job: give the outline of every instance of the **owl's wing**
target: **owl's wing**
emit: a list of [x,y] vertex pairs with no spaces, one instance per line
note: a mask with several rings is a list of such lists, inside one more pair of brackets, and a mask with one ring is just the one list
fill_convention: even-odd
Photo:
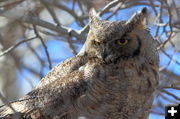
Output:
[[11,115],[11,118],[17,111],[21,116],[26,117],[30,117],[30,119],[33,117],[33,119],[40,119],[40,117],[44,119],[48,118],[49,119],[53,119],[54,115],[63,116],[67,115],[65,114],[67,113],[75,111],[73,104],[81,95],[83,95],[86,90],[87,86],[87,82],[83,79],[83,72],[75,71],[57,80],[51,82],[45,85],[35,89],[19,100],[10,104],[12,108],[12,109],[8,106],[4,106],[0,108],[0,118],[2,118],[6,119],[7,117]]
[[63,77],[76,70],[77,70],[83,65],[87,62],[87,58],[86,55],[77,55],[75,56],[65,60],[56,66],[49,72],[48,73],[44,78],[42,78],[38,85],[37,84],[36,88],[40,88],[45,85],[47,85],[47,84],[56,80],[58,80],[62,77]]

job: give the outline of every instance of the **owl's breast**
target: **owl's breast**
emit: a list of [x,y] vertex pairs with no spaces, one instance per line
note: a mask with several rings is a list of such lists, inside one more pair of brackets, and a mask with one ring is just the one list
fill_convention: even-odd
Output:
[[156,78],[157,80],[157,75],[156,71],[152,68],[154,66],[138,65],[134,62],[120,64],[114,65],[104,65],[96,64],[91,65],[91,64],[84,67],[84,77],[88,82],[88,89],[86,94],[82,100],[84,106],[85,104],[87,108],[88,107],[86,111],[89,112],[89,115],[99,115],[107,117],[107,118],[113,115],[115,117],[124,119],[126,119],[122,117],[125,113],[128,117],[134,115],[132,114],[143,108],[143,105],[151,98],[152,94],[155,89],[157,83]]

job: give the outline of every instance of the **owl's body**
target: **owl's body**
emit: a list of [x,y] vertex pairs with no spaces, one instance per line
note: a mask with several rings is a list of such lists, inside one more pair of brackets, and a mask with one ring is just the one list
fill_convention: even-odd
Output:
[[[28,117],[34,119],[77,119],[82,116],[86,119],[145,119],[152,104],[152,95],[158,83],[158,56],[155,43],[148,31],[142,27],[142,21],[146,10],[143,10],[126,22],[113,22],[98,20],[98,18],[91,13],[90,16],[90,31],[86,42],[80,53],[76,56],[66,60],[54,68],[45,78],[41,80],[40,84],[31,92],[18,101],[11,104],[14,109],[22,115],[22,117]],[[14,113],[9,107],[5,106],[0,109],[0,117],[8,117],[9,115]]]
[[[127,59],[129,60],[117,62],[117,65],[112,64],[112,65],[101,64],[101,62],[96,61],[96,63],[92,62],[88,62],[84,68],[83,74],[88,82],[88,85],[85,97],[83,97],[76,103],[78,109],[80,107],[79,111],[81,115],[82,115],[88,119],[141,119],[145,119],[145,116],[151,106],[152,93],[154,90],[157,83],[156,79],[157,74],[154,74],[155,70],[154,71],[154,66],[150,64],[146,65],[142,64],[138,64],[139,60],[138,58],[136,59]],[[77,118],[72,119],[78,119]]]

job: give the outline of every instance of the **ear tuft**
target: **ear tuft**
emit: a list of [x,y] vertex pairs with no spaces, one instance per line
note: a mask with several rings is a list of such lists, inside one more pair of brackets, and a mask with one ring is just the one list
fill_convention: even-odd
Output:
[[146,16],[148,11],[146,7],[145,7],[140,11],[139,11],[132,15],[132,16],[128,21],[127,19],[126,25],[126,29],[129,31],[131,31],[136,28],[137,29],[145,29],[145,24],[144,20]]
[[97,16],[97,11],[96,13],[95,8],[91,8],[89,12],[89,16],[92,17]]
[[90,8],[89,15],[89,23],[90,27],[95,24],[99,23],[100,20],[98,15],[94,8],[92,8],[91,10]]

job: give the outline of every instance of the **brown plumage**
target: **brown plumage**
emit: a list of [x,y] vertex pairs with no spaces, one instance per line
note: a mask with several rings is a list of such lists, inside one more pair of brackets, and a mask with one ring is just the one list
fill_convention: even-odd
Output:
[[39,85],[32,91],[17,101],[10,104],[16,113],[8,106],[2,106],[0,109],[0,118],[13,118],[14,115],[21,118],[36,119],[77,119],[82,116],[86,119],[145,119],[152,104],[152,95],[155,90],[158,83],[158,65],[159,63],[158,54],[156,50],[156,43],[149,33],[146,29],[143,23],[146,13],[146,8],[143,8],[142,10],[134,15],[128,21],[118,21],[112,22],[104,20],[99,20],[94,10],[91,10],[89,20],[90,30],[86,42],[78,55],[66,60],[58,65],[49,72],[46,77],[42,79]]

